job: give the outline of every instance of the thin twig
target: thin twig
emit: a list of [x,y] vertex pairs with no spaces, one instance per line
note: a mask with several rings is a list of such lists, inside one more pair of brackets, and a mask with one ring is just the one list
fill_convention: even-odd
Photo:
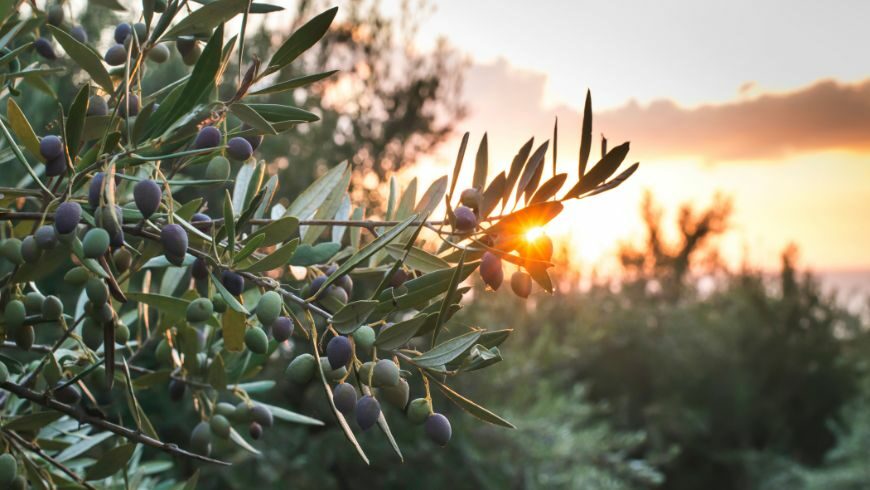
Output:
[[13,431],[6,429],[2,429],[5,434],[9,437],[17,444],[34,453],[68,476],[77,483],[90,490],[96,490],[96,488],[88,483],[82,478],[70,469],[46,453],[38,446],[24,439],[19,435]]
[[114,433],[131,441],[155,448],[170,454],[182,456],[200,461],[229,467],[230,463],[204,456],[181,449],[177,445],[160,441],[144,434],[101,418],[88,415],[84,411],[45,396],[22,386],[7,381],[0,383],[0,388],[8,391],[21,398],[26,399],[38,405],[63,413],[80,422]]

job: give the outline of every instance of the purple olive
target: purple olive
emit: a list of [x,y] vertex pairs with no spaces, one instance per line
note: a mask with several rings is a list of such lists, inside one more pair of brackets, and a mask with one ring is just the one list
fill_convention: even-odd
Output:
[[276,319],[271,328],[272,334],[274,338],[277,342],[283,342],[289,339],[293,333],[294,327],[293,321],[288,317],[281,316]]
[[357,403],[357,393],[354,387],[350,384],[345,382],[337,385],[333,391],[333,401],[338,411],[348,417],[354,410]]
[[104,59],[107,64],[111,66],[120,66],[125,64],[127,59],[127,52],[122,44],[114,44],[105,52]]
[[377,421],[381,412],[380,404],[376,399],[371,396],[366,395],[359,399],[355,408],[357,423],[363,431],[372,427]]
[[482,257],[479,271],[482,279],[491,289],[498,290],[504,279],[504,274],[500,257],[490,252],[485,252]]
[[221,142],[222,135],[220,130],[213,126],[205,126],[200,130],[195,139],[193,145],[195,149],[213,148],[219,146]]
[[57,56],[51,43],[48,39],[41,37],[34,41],[34,46],[37,53],[44,58],[50,60],[55,60]]
[[244,161],[250,158],[254,152],[252,146],[246,139],[239,137],[234,137],[229,140],[227,144],[227,154],[232,158],[239,161]]
[[88,41],[88,37],[86,32],[82,26],[75,26],[70,29],[70,35],[75,39],[82,43],[86,43]]
[[67,169],[66,158],[63,154],[58,157],[50,160],[48,160],[45,164],[46,171],[45,169],[46,176],[53,177],[59,176],[64,174]]
[[186,232],[179,224],[167,224],[161,231],[161,242],[163,246],[165,255],[170,262],[175,265],[180,266],[182,263],[186,254],[188,246],[188,237]]
[[477,219],[474,213],[470,208],[463,206],[458,206],[454,212],[455,216],[455,227],[457,231],[466,232],[473,231],[477,225]]
[[128,93],[128,97],[124,100],[121,100],[118,107],[118,112],[122,117],[131,116],[135,116],[139,113],[140,107],[140,103],[139,99],[137,95]]
[[432,441],[441,446],[446,446],[451,438],[452,432],[451,426],[448,419],[444,415],[437,413],[432,413],[426,420],[424,427],[425,433]]
[[72,201],[67,201],[59,205],[55,212],[55,218],[54,225],[58,234],[67,234],[73,232],[80,222],[82,210],[80,205],[76,202]]
[[326,350],[328,360],[330,365],[333,370],[338,369],[347,365],[351,358],[353,349],[350,340],[344,336],[336,336],[331,339],[327,345]]
[[64,147],[61,138],[55,135],[49,135],[42,138],[39,143],[39,149],[40,153],[45,160],[51,160],[62,156]]
[[142,215],[147,219],[159,208],[162,197],[162,191],[159,185],[153,180],[147,179],[141,181],[136,184],[133,191],[135,204]]
[[234,296],[240,296],[244,290],[244,280],[242,276],[230,270],[223,270],[221,278],[221,282],[228,292]]
[[132,32],[132,26],[128,23],[121,23],[116,26],[114,33],[114,38],[115,42],[119,44],[123,44],[127,38]]
[[98,95],[94,95],[90,97],[87,112],[87,116],[106,116],[108,113],[108,105],[105,99]]

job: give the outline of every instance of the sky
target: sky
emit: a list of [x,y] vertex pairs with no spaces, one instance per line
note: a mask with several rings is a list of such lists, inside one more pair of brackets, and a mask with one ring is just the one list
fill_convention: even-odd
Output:
[[[649,190],[673,217],[680,203],[708,204],[717,191],[733,198],[735,209],[732,231],[721,241],[726,260],[735,265],[745,261],[770,270],[778,265],[780,252],[791,242],[800,246],[802,265],[821,271],[870,271],[870,58],[869,1],[756,1],[703,2],[691,1],[477,1],[435,0],[433,13],[420,24],[419,49],[427,49],[441,36],[470,57],[464,95],[471,114],[456,129],[470,132],[474,143],[487,131],[493,175],[506,166],[520,145],[532,135],[539,141],[551,138],[554,118],[559,117],[559,169],[576,174],[580,113],[587,88],[593,93],[594,135],[605,134],[612,145],[631,140],[628,162],[641,161],[641,169],[622,187],[610,193],[571,204],[565,214],[547,228],[548,233],[569,241],[579,262],[603,265],[622,240],[638,239],[643,230],[637,210],[644,191]],[[459,142],[454,141],[409,173],[430,181],[450,169]]]

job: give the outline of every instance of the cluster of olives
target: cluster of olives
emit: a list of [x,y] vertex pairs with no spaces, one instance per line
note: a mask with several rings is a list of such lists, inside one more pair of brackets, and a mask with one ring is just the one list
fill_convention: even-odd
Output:
[[0,456],[0,488],[12,490],[25,490],[28,486],[26,478],[22,475],[18,474],[18,464],[15,458],[10,453],[5,453]]
[[[494,290],[498,290],[503,281],[504,277],[502,262],[501,258],[496,254],[489,252],[485,252],[482,257],[479,269],[479,273],[485,284]],[[526,272],[518,270],[513,273],[510,281],[512,291],[518,296],[522,298],[527,298],[531,294],[532,284],[531,276]]]
[[436,443],[443,446],[450,441],[451,429],[448,419],[441,414],[433,413],[429,400],[425,398],[415,399],[409,403],[410,389],[408,382],[402,377],[399,365],[389,358],[365,362],[359,366],[356,375],[358,383],[375,389],[374,395],[358,393],[354,385],[348,382],[348,366],[353,361],[354,344],[361,350],[370,350],[375,340],[375,331],[368,325],[358,328],[353,334],[353,343],[347,336],[337,335],[330,339],[325,350],[326,357],[321,357],[319,367],[315,357],[308,353],[299,354],[287,365],[286,374],[290,380],[298,385],[305,385],[313,379],[319,368],[328,380],[337,383],[333,389],[333,403],[336,409],[348,418],[353,417],[361,430],[367,430],[376,424],[381,414],[380,400],[384,400],[406,414],[411,422],[424,425],[427,436]]
[[242,401],[235,406],[230,403],[224,402],[217,403],[210,418],[206,421],[204,420],[198,423],[191,432],[190,443],[190,450],[195,453],[207,456],[211,453],[213,436],[226,440],[230,438],[232,424],[247,424],[250,436],[256,440],[261,438],[264,430],[272,427],[274,423],[273,415],[269,409],[262,405],[246,401]]
[[333,298],[343,304],[347,303],[353,295],[353,279],[348,275],[343,275],[338,278],[331,284],[324,289],[323,286],[327,278],[337,270],[337,265],[332,265],[324,270],[324,274],[316,276],[303,291],[304,297],[313,298],[318,301],[329,297]]
[[[57,56],[51,41],[45,37],[39,37],[34,42],[34,48],[37,53],[44,58],[50,60],[55,60]],[[61,4],[51,4],[46,11],[46,22],[56,27],[60,27],[64,24],[65,18],[65,13]],[[82,43],[87,42],[88,38],[86,31],[80,26],[71,26],[68,32],[73,38]]]

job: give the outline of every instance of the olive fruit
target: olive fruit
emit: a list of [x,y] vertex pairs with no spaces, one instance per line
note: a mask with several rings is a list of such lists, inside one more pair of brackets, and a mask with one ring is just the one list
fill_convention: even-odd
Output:
[[242,137],[232,137],[227,144],[227,154],[233,159],[240,161],[244,161],[250,158],[253,153],[253,149],[250,143]]
[[252,422],[249,426],[249,434],[254,440],[258,440],[262,437],[263,429],[261,425],[256,422]]
[[479,269],[479,273],[485,284],[493,290],[498,290],[503,281],[504,277],[501,258],[498,256],[490,252],[485,252],[482,257]]
[[106,303],[99,305],[95,305],[89,301],[85,302],[85,310],[88,314],[93,316],[97,320],[103,322],[109,322],[113,320],[114,316],[114,312],[110,304]]
[[359,399],[355,408],[357,423],[362,430],[366,430],[372,427],[377,421],[381,412],[380,404],[376,399],[371,396],[366,395]]
[[112,239],[122,232],[123,218],[121,207],[117,206],[101,206],[96,210],[95,219],[97,226],[106,230]]
[[425,422],[432,412],[431,401],[425,398],[418,398],[411,401],[408,405],[406,414],[411,423],[419,425]]
[[137,95],[128,93],[126,98],[120,101],[118,108],[118,112],[122,117],[131,116],[135,116],[139,113],[140,107],[140,103],[139,99]]
[[481,201],[481,194],[479,190],[475,188],[470,188],[462,191],[460,198],[460,203],[464,206],[474,209],[478,209]]
[[40,37],[34,41],[35,51],[41,56],[46,59],[51,60],[55,60],[57,56],[51,43],[49,40],[43,37]]
[[39,248],[45,250],[53,249],[58,243],[57,233],[54,227],[50,225],[43,225],[38,228],[34,234],[34,238]]
[[343,304],[347,303],[349,299],[348,294],[344,289],[337,286],[333,284],[327,287],[325,294]]
[[89,98],[89,102],[87,112],[87,116],[104,116],[108,115],[108,105],[104,97],[98,95],[94,95]]
[[155,349],[155,357],[158,362],[162,365],[172,365],[172,348],[166,338],[162,338]]
[[265,354],[268,350],[268,339],[266,333],[260,328],[256,327],[252,327],[245,332],[244,339],[245,344],[254,354]]
[[276,291],[268,291],[260,297],[256,307],[256,315],[260,322],[265,326],[270,326],[276,321],[280,314],[283,303],[281,296]]
[[9,453],[0,454],[0,486],[7,487],[5,486],[11,485],[13,481],[17,478],[17,470],[18,472],[17,462],[13,456]]
[[301,385],[306,384],[311,380],[315,373],[317,362],[314,356],[308,353],[304,353],[299,355],[290,362],[285,372],[290,379],[294,382]]
[[47,160],[51,160],[60,157],[63,153],[64,149],[62,141],[58,136],[53,135],[49,135],[42,138],[39,143],[39,150],[42,157]]
[[[258,148],[264,139],[263,135],[259,134],[254,134],[252,135],[243,136],[244,139],[248,141],[254,150]],[[242,131],[246,131],[245,132],[253,130],[253,127],[246,123],[242,125]]]
[[427,436],[432,441],[441,446],[446,446],[450,439],[452,434],[451,426],[448,419],[444,415],[437,413],[433,413],[425,421],[424,429]]
[[175,379],[171,379],[169,383],[169,395],[171,400],[177,402],[181,400],[184,396],[186,389],[186,384],[182,381]]
[[376,336],[373,328],[367,325],[362,325],[353,334],[354,341],[357,347],[363,351],[369,351],[373,346]]
[[242,276],[230,270],[225,270],[222,272],[221,281],[222,285],[234,296],[240,296],[244,289],[244,280]]
[[58,26],[63,24],[63,6],[56,4],[48,7],[48,11],[46,14],[46,19],[48,23],[54,26]]
[[10,486],[10,490],[28,490],[29,486],[27,479],[21,475],[17,475],[13,480]]
[[24,261],[31,264],[35,264],[39,259],[41,255],[41,251],[34,236],[28,235],[22,240],[21,253]]
[[96,350],[103,344],[103,329],[101,325],[99,325],[97,321],[90,317],[85,317],[82,327],[81,332],[82,339],[86,346],[92,350]]
[[322,275],[314,278],[311,282],[306,289],[305,296],[314,296],[316,299],[321,297],[320,290],[328,277]]
[[159,208],[162,198],[162,191],[159,185],[154,180],[146,179],[137,183],[134,187],[133,193],[136,206],[145,219],[149,218]]
[[26,312],[26,308],[23,302],[19,300],[13,300],[8,302],[4,311],[4,319],[7,327],[13,331],[17,331],[23,324],[27,315]]
[[0,383],[6,382],[9,378],[9,372],[7,367],[6,364],[1,361],[0,362]]
[[86,32],[82,26],[75,26],[70,29],[70,34],[73,38],[82,43],[86,43],[88,41],[88,37]]
[[144,42],[147,36],[147,25],[141,22],[139,22],[135,24],[134,23],[133,28],[137,37],[141,41],[139,42]]
[[336,336],[329,341],[326,348],[326,352],[330,367],[334,370],[347,365],[351,358],[353,350],[349,339],[344,336]]
[[148,54],[149,59],[157,63],[163,63],[167,61],[170,56],[170,51],[168,47],[164,44],[157,44],[151,48]]
[[222,156],[216,156],[210,160],[206,168],[205,174],[206,180],[214,180],[225,181],[229,178],[230,172],[230,163],[228,159]]
[[0,255],[1,255],[12,263],[17,265],[23,263],[22,250],[22,241],[16,238],[9,238],[4,240],[0,246]]
[[82,210],[80,205],[76,202],[72,201],[67,201],[60,204],[55,211],[54,226],[58,234],[67,234],[74,231],[80,222]]
[[195,138],[193,145],[195,149],[213,148],[220,145],[222,137],[221,131],[217,128],[213,126],[206,126],[201,128]]
[[391,276],[389,283],[390,287],[397,288],[401,287],[409,278],[409,274],[405,270],[400,268]]
[[386,359],[380,359],[375,365],[373,369],[372,379],[375,386],[382,387],[389,387],[398,385],[400,380],[400,373],[399,368],[392,360]]
[[252,420],[262,426],[267,428],[272,427],[274,420],[272,412],[267,408],[263,405],[259,404],[254,404],[251,408],[250,416]]
[[526,298],[530,295],[532,287],[532,280],[529,274],[522,271],[515,271],[511,278],[511,287],[513,292],[519,297]]
[[195,38],[188,36],[180,36],[176,41],[176,47],[179,53],[183,56],[190,54],[194,49],[197,44]]
[[41,313],[43,318],[49,320],[57,320],[63,315],[63,304],[57,296],[50,295],[42,302]]
[[117,25],[114,31],[114,35],[113,35],[115,42],[119,44],[123,44],[132,32],[132,26],[128,23],[122,23]]
[[371,361],[365,363],[359,368],[358,373],[358,378],[360,382],[369,386],[369,382],[375,363]]
[[237,422],[242,423],[250,421],[251,411],[251,407],[246,401],[240,401],[234,408],[232,415],[232,419]]
[[37,313],[41,312],[42,306],[43,301],[44,302],[45,298],[42,294],[36,291],[32,291],[27,293],[24,298],[23,302],[25,306],[25,309],[28,315]]
[[120,66],[125,64],[127,58],[127,54],[126,50],[123,45],[119,43],[111,46],[106,52],[104,56],[104,59],[107,64],[111,66]]
[[227,308],[227,303],[220,294],[215,294],[212,298],[213,307],[215,312],[220,313],[224,313]]
[[320,357],[320,368],[327,380],[336,381],[343,379],[347,373],[347,368],[344,366],[340,366],[339,368],[333,369],[327,357]]
[[130,338],[130,332],[129,327],[123,323],[118,322],[114,326],[114,340],[116,344],[121,345],[126,345]]
[[110,240],[108,232],[101,228],[93,228],[86,233],[82,241],[82,244],[85,257],[89,258],[96,259],[105,254],[108,249]]
[[126,271],[131,267],[132,263],[133,257],[131,252],[125,248],[120,248],[114,252],[112,257],[114,265],[118,272],[122,273]]
[[343,289],[346,293],[348,298],[352,296],[353,290],[353,282],[349,275],[342,275],[335,281],[335,285]]
[[203,213],[194,213],[190,220],[194,227],[200,230],[208,230],[212,226],[211,219],[209,216]]
[[235,408],[231,403],[224,402],[220,402],[215,405],[214,413],[223,416],[227,418],[231,418],[234,414]]
[[16,345],[21,349],[25,351],[29,351],[33,345],[35,338],[35,333],[34,329],[32,325],[25,325],[16,332],[15,339]]
[[380,396],[390,404],[403,411],[408,402],[409,398],[409,383],[404,379],[400,379],[399,383],[395,386],[380,388]]
[[113,250],[115,249],[119,249],[124,246],[124,234],[123,230],[119,230],[111,236],[110,239],[110,244]]
[[271,329],[273,338],[279,343],[288,340],[292,335],[294,328],[293,320],[288,317],[280,316],[272,323]]
[[194,279],[200,280],[204,280],[208,278],[209,274],[208,267],[207,263],[205,259],[201,257],[197,257],[194,261],[191,268],[191,272]]
[[63,403],[69,405],[76,405],[81,399],[81,392],[74,384],[66,385],[59,385],[52,391],[54,398]]
[[337,385],[333,390],[333,402],[337,410],[348,417],[353,412],[357,402],[357,393],[354,387],[350,384],[345,382]]
[[58,4],[54,4],[49,7],[47,11],[47,22],[54,26],[59,26],[63,23],[65,15],[62,6]]
[[177,266],[182,265],[184,259],[188,248],[188,236],[185,230],[179,224],[166,224],[161,231],[161,242],[163,246],[165,255],[169,262]]
[[227,418],[223,415],[219,414],[214,414],[209,421],[209,427],[212,433],[223,439],[228,439],[230,436],[231,425]]
[[472,210],[465,206],[459,206],[454,210],[455,220],[454,225],[457,231],[464,232],[469,232],[474,230],[477,225],[477,218]]
[[64,174],[67,168],[66,163],[66,159],[64,155],[62,155],[54,159],[48,160],[45,164],[45,169],[46,176],[53,177],[59,176]]
[[192,452],[202,455],[209,455],[211,448],[211,432],[208,422],[202,421],[196,425],[191,433],[190,444],[190,448]]
[[197,324],[205,322],[211,317],[214,311],[212,302],[207,298],[197,298],[189,303],[187,307],[186,314],[187,321],[191,323]]
[[90,184],[88,194],[88,202],[91,208],[95,209],[99,206],[105,174],[102,172],[98,172],[93,177]]

